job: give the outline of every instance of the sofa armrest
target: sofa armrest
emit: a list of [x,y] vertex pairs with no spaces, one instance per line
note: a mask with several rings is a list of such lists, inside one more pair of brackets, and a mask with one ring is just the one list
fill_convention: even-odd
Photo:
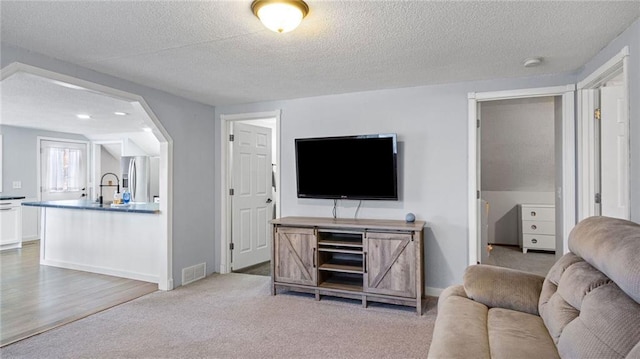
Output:
[[489,307],[496,307],[515,310],[532,314],[539,315],[538,310],[538,302],[544,279],[543,277],[533,274],[506,268],[487,265],[472,265],[467,268],[464,275],[464,288],[468,297]]

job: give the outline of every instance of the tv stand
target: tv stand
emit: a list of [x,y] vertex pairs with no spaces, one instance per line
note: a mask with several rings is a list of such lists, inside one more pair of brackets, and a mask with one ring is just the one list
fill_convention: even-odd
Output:
[[341,219],[310,217],[286,217],[271,221],[273,228],[273,239],[271,269],[272,277],[271,293],[275,296],[278,288],[315,294],[316,300],[320,300],[322,295],[335,296],[362,300],[363,307],[367,307],[367,302],[379,302],[415,306],[418,314],[422,315],[423,275],[423,229],[425,221],[417,221],[412,223],[396,220]]

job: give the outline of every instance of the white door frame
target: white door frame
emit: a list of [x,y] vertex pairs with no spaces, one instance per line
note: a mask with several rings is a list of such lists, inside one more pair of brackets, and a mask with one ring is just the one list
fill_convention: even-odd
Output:
[[0,82],[18,72],[25,72],[38,76],[75,85],[113,97],[129,101],[132,105],[145,111],[151,122],[146,123],[160,143],[160,169],[159,192],[161,200],[159,205],[162,227],[161,231],[162,237],[158,239],[160,257],[159,279],[158,286],[160,290],[173,290],[173,272],[172,237],[173,207],[173,140],[143,97],[138,95],[77,78],[18,62],[14,62],[0,69]]
[[562,132],[563,140],[562,157],[563,179],[562,188],[563,192],[562,197],[563,215],[563,253],[568,250],[568,234],[575,224],[575,136],[574,129],[575,85],[571,84],[564,86],[511,90],[491,92],[468,93],[468,189],[468,265],[477,264],[479,259],[478,232],[479,228],[477,202],[477,191],[481,190],[477,186],[478,175],[477,170],[477,108],[479,102],[498,100],[554,96],[562,96]]
[[[628,106],[630,106],[629,95],[628,65],[629,49],[627,45],[617,54],[577,84],[577,106],[578,110],[577,121],[577,164],[578,168],[577,189],[577,217],[578,221],[596,214],[595,202],[594,200],[597,190],[594,179],[597,174],[595,163],[596,150],[595,143],[596,130],[593,119],[593,112],[596,107],[595,102],[595,90],[622,73],[624,97]],[[627,192],[629,195],[630,178],[623,181],[627,186]],[[630,116],[629,108],[626,115]]]
[[221,231],[222,237],[220,243],[220,267],[219,272],[222,274],[231,272],[230,250],[229,244],[231,241],[231,202],[229,199],[229,192],[231,180],[231,170],[229,158],[230,153],[229,144],[229,137],[231,128],[230,124],[234,121],[242,121],[275,118],[276,122],[276,153],[273,155],[278,165],[278,170],[275,177],[277,191],[276,192],[276,217],[280,217],[281,204],[280,175],[281,171],[280,148],[280,122],[281,110],[273,111],[249,113],[240,114],[220,115],[222,129],[221,133],[221,166],[220,170],[221,188],[220,199],[221,197]]

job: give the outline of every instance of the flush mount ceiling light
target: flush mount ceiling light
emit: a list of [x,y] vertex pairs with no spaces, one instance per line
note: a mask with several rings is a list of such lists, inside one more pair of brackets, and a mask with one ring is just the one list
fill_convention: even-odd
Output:
[[275,32],[282,33],[288,32],[295,29],[301,22],[304,17],[309,13],[309,7],[303,0],[254,0],[251,6],[253,12],[267,28]]
[[523,61],[523,65],[528,68],[537,66],[541,64],[543,59],[540,57],[530,57],[532,58],[528,58]]
[[87,114],[76,114],[77,118],[82,119],[91,119],[91,116]]
[[114,112],[115,115],[121,116],[125,116],[128,114],[125,112]]

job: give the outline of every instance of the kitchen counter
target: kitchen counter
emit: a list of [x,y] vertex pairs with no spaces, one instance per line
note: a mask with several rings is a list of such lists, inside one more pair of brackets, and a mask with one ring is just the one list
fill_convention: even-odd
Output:
[[101,204],[85,200],[62,200],[60,201],[26,202],[22,206],[39,207],[41,212],[41,225],[40,264],[127,278],[155,283],[159,283],[160,263],[160,247],[161,233],[163,226],[158,203],[135,203],[120,207],[113,207],[109,204]]
[[44,207],[57,208],[64,208],[86,210],[108,211],[123,212],[146,213],[155,214],[159,213],[159,204],[155,203],[130,203],[126,205],[117,205],[113,206],[110,204],[102,204],[87,200],[62,200],[58,201],[25,202],[21,204],[24,206]]

